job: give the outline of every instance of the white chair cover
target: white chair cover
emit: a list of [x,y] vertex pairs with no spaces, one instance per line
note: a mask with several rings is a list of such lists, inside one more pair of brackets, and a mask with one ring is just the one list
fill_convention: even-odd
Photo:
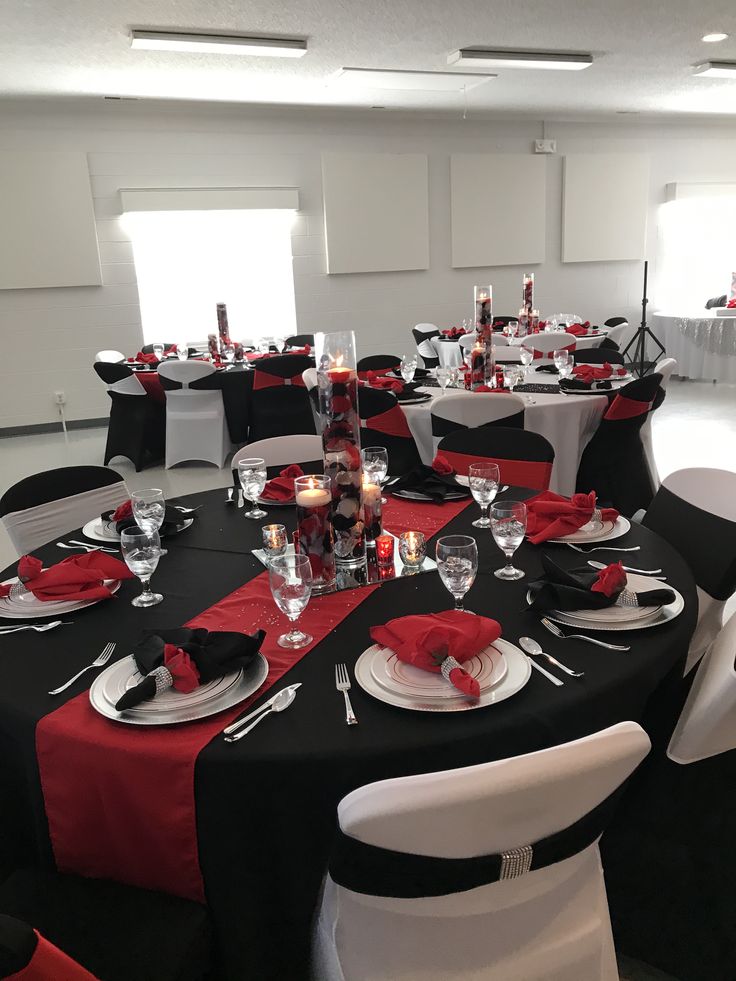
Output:
[[107,391],[124,395],[143,396],[148,395],[145,389],[135,373],[131,374],[117,381],[107,385]]
[[433,399],[431,406],[431,413],[433,433],[433,451],[436,456],[439,441],[449,431],[445,425],[436,425],[440,419],[452,423],[457,423],[457,428],[475,428],[513,416],[524,413],[525,403],[521,397],[513,394],[499,395],[490,393],[476,392],[470,398],[467,393],[458,392]]
[[574,352],[577,340],[576,336],[565,332],[552,332],[550,333],[540,333],[527,335],[523,340],[524,346],[542,354],[543,359],[551,360],[553,351],[569,348]]
[[131,496],[123,479],[117,483],[111,484],[18,511],[8,513],[2,517],[2,522],[15,549],[20,557],[84,524],[104,512],[116,508]]
[[509,340],[508,336],[500,332],[494,332],[492,339],[493,347],[502,347],[509,346]]
[[476,334],[472,333],[470,334],[466,334],[460,337],[458,343],[464,354],[475,346],[477,338]]
[[[550,866],[459,893],[416,899],[399,899],[363,895],[339,886],[327,875],[315,935],[313,972],[322,981],[513,981],[619,981],[598,846],[596,842],[576,855]],[[353,791],[339,804],[338,815],[341,830],[360,841],[401,852],[451,858],[497,854],[534,843],[573,824],[612,794],[648,753],[651,744],[645,732],[634,722],[625,722],[582,739],[528,755],[456,770],[382,781]]]
[[182,389],[166,391],[166,446],[165,465],[167,469],[186,461],[198,461],[211,462],[220,468],[224,465],[230,446],[221,390],[198,390],[188,388],[191,382],[215,373],[214,365],[206,362],[192,361],[167,361],[159,365],[159,375],[182,384]]
[[628,321],[624,323],[608,328],[607,338],[613,341],[621,346],[623,336],[629,327]]
[[252,457],[264,459],[266,466],[286,466],[292,463],[298,464],[320,460],[323,454],[322,441],[321,436],[310,434],[302,435],[287,435],[265,439],[246,445],[234,454],[230,465],[236,470],[239,460]]
[[686,702],[672,736],[667,752],[670,759],[681,764],[689,764],[736,748],[736,612],[724,626],[715,641],[701,661]]
[[[652,414],[650,413],[640,431],[640,435],[645,454],[648,467],[655,490],[660,486],[661,481],[654,454],[652,427]],[[670,357],[658,362],[653,371],[662,375],[661,387],[665,389],[672,374],[677,368],[677,361]]]
[[125,361],[125,355],[119,351],[111,350],[101,350],[95,356],[95,362],[122,363]]

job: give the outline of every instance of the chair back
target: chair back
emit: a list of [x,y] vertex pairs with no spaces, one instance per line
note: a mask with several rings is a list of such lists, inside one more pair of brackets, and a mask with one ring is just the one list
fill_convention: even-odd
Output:
[[301,464],[311,464],[319,461],[318,472],[322,473],[322,440],[320,436],[312,434],[301,434],[279,436],[250,443],[234,454],[231,464],[235,472],[240,459],[254,458],[263,458],[267,467],[286,466],[292,463]]
[[654,371],[662,376],[662,387],[666,388],[668,382],[673,373],[677,370],[678,364],[675,358],[665,358],[656,364]]
[[512,323],[518,323],[519,319],[518,315],[502,315],[500,316],[494,316],[493,321],[493,328],[502,327]]
[[[458,341],[464,355],[475,346],[477,339],[476,335],[473,333],[461,335]],[[496,338],[494,338],[494,343],[496,342]]]
[[170,360],[172,361],[161,362],[158,368],[158,373],[160,378],[174,383],[174,386],[165,385],[168,391],[174,391],[179,388],[184,389],[189,389],[191,384],[215,373],[215,368],[213,364],[203,361],[188,361]]
[[617,347],[621,342],[623,337],[629,325],[624,321],[623,323],[611,326],[608,331],[606,339],[617,344]]
[[506,335],[501,332],[493,333],[492,341],[494,347],[500,347],[509,346],[509,339]]
[[618,316],[607,319],[604,323],[604,326],[609,327],[628,326],[628,322],[627,318]]
[[575,335],[564,332],[553,332],[549,333],[540,333],[527,335],[524,341],[524,346],[533,350],[535,359],[541,358],[547,360],[552,360],[552,355],[555,350],[565,350],[575,352],[577,339]]
[[147,392],[131,368],[124,364],[105,362],[94,362],[93,368],[100,379],[106,384],[108,392],[120,395],[145,396]]
[[431,422],[435,453],[439,439],[458,430],[493,425],[499,425],[524,429],[524,402],[522,398],[514,394],[477,393],[471,394],[458,392],[442,396],[433,400],[431,404]]
[[[160,342],[164,348],[164,353],[165,353],[171,350],[175,352],[178,342]],[[146,354],[150,354],[154,353],[154,344],[146,344],[140,349],[142,353]]]
[[[624,722],[587,737],[526,755],[460,769],[385,780],[356,789],[340,802],[337,816],[345,844],[377,850],[381,863],[370,870],[374,892],[361,885],[359,865],[350,887],[341,883],[352,874],[333,857],[316,929],[315,955],[323,981],[400,977],[413,981],[432,976],[448,981],[508,981],[513,977],[529,981],[614,981],[618,976],[595,830],[585,838],[576,838],[576,830],[587,821],[604,826],[617,791],[650,750],[649,738],[637,723]],[[503,863],[517,856],[515,871],[480,879],[481,885],[452,892],[433,878],[434,858],[462,861],[462,874],[492,865],[486,856],[498,856]],[[380,888],[382,878],[389,882],[396,866],[409,860],[422,876],[410,899]],[[534,846],[555,835],[569,843],[561,858],[528,872],[522,858],[534,863]]]
[[394,395],[389,391],[358,386],[358,409],[360,421],[361,445],[366,446],[383,446],[389,451],[389,473],[399,475],[404,473],[420,463],[419,453],[404,411]]
[[669,744],[667,754],[675,763],[688,764],[736,749],[736,612],[722,628],[716,639],[700,661],[695,678]]
[[122,363],[125,361],[125,355],[121,352],[113,350],[103,350],[96,353],[95,358],[95,362]]
[[607,350],[616,352],[620,352],[620,347],[618,343],[609,337],[604,337],[598,347],[599,350]]
[[106,467],[92,466],[80,466],[55,469],[27,477],[10,487],[0,499],[0,518],[19,556],[26,554],[57,537],[64,535],[105,511],[116,508],[131,496],[120,473]]
[[93,975],[35,930],[28,923],[7,915],[0,914],[0,978],[13,978],[19,981],[88,981],[98,981]]
[[574,358],[575,364],[593,364],[600,365],[607,362],[613,365],[624,365],[625,361],[623,354],[616,350],[599,348],[589,348],[583,349],[577,348],[574,354]]
[[312,348],[314,348],[315,340],[314,334],[307,333],[303,334],[291,335],[285,339],[285,348],[303,348],[308,345]]
[[363,377],[368,371],[385,373],[399,367],[401,363],[401,359],[395,355],[379,354],[364,357],[358,360],[357,365],[358,376]]
[[314,419],[303,373],[315,366],[310,356],[299,354],[287,354],[257,361],[253,377],[253,388],[251,401],[249,441],[285,435],[299,435],[314,429]]
[[[455,431],[440,439],[437,451],[447,458],[458,474],[467,476],[470,463],[484,461],[496,463],[499,467],[501,482],[514,486],[536,489],[541,491],[549,488],[555,453],[553,447],[545,437],[531,431],[494,425],[487,425],[482,427]],[[499,395],[491,398],[506,398]]]
[[438,337],[440,333],[436,325],[426,323],[418,324],[412,329],[412,333],[416,346],[417,352],[421,357],[425,368],[433,368],[439,366],[439,357],[434,346],[431,341],[432,338]]

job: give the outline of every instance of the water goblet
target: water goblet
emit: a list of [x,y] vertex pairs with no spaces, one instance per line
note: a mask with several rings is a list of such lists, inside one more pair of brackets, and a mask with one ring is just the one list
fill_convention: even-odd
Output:
[[309,557],[300,553],[277,556],[271,559],[269,566],[269,578],[271,591],[275,602],[279,609],[287,616],[291,623],[290,631],[278,637],[277,642],[281,647],[292,649],[300,649],[312,642],[313,637],[298,629],[296,625],[299,617],[308,604],[312,590],[312,573]]
[[[389,462],[387,449],[381,446],[365,447],[361,452],[364,472],[371,482],[375,483],[380,487],[387,476]],[[386,499],[382,497],[381,501],[382,505],[387,503]]]
[[189,355],[189,349],[187,344],[178,344],[176,350],[177,357],[181,361],[187,360]]
[[412,382],[414,377],[417,366],[416,358],[407,358],[405,355],[402,359],[400,366],[401,375],[405,383],[408,384]]
[[491,526],[494,539],[506,558],[506,566],[493,572],[496,577],[506,580],[515,580],[523,578],[525,573],[513,566],[512,559],[516,550],[523,540],[526,532],[527,516],[526,506],[523,502],[505,501],[491,505]]
[[559,373],[562,366],[567,364],[569,360],[569,352],[563,349],[553,350],[553,362]]
[[481,517],[472,522],[473,526],[479,528],[488,528],[492,525],[487,513],[488,509],[495,498],[498,491],[500,476],[498,464],[484,462],[470,464],[468,473],[470,490],[475,501],[480,505]]
[[264,337],[259,340],[258,345],[258,350],[261,354],[265,355],[270,352],[270,340]]
[[520,348],[520,362],[524,368],[525,376],[526,378],[526,371],[532,363],[534,359],[534,355],[533,350],[526,347],[523,344]]
[[474,538],[468,536],[450,535],[439,539],[436,546],[436,558],[439,575],[444,585],[454,598],[454,610],[464,612],[463,600],[465,595],[474,583],[478,568],[478,555],[477,544]]
[[562,379],[567,379],[571,377],[573,373],[574,367],[574,362],[569,358],[568,361],[560,365],[558,369],[559,373],[559,377]]
[[152,352],[158,361],[160,361],[163,359],[164,349],[164,345],[160,343],[156,343],[152,345]]
[[149,533],[158,532],[163,523],[165,515],[165,498],[162,490],[157,488],[151,488],[131,493],[132,513],[138,527],[145,532]]
[[160,557],[162,553],[159,534],[157,530],[150,532],[138,527],[133,527],[122,532],[120,537],[122,555],[130,571],[138,577],[143,587],[143,592],[131,600],[131,604],[136,607],[149,607],[159,604],[163,599],[163,595],[159,593],[153,593],[150,587],[150,579],[156,568]]
[[503,369],[504,383],[511,393],[513,393],[514,387],[519,381],[519,370],[516,365],[504,365]]
[[436,378],[443,393],[445,392],[450,378],[450,370],[446,367],[438,367],[436,370]]
[[259,507],[257,502],[263,492],[267,479],[267,471],[264,459],[260,458],[246,458],[238,461],[238,475],[245,498],[253,505],[251,510],[245,512],[244,517],[251,519],[259,519],[267,516],[267,512]]
[[449,388],[457,388],[460,378],[460,369],[456,366],[448,368]]

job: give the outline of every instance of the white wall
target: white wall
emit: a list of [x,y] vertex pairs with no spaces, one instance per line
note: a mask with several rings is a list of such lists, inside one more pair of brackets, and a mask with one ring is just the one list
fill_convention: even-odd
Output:
[[[102,262],[103,287],[0,291],[0,428],[57,420],[53,391],[64,389],[71,420],[106,416],[108,400],[90,365],[95,352],[106,347],[135,353],[142,339],[132,247],[119,221],[118,188],[142,186],[219,186],[257,184],[299,186],[302,210],[294,228],[293,245],[297,317],[300,331],[334,330],[349,325],[357,331],[360,353],[410,350],[410,326],[425,320],[443,325],[472,315],[473,283],[493,283],[496,313],[513,313],[520,305],[522,267],[451,269],[449,156],[453,153],[524,153],[542,133],[541,123],[531,120],[430,118],[381,111],[339,112],[248,109],[241,107],[144,106],[134,102],[96,102],[83,105],[6,102],[0,106],[0,149],[83,150],[88,154]],[[546,262],[534,268],[538,302],[543,312],[572,311],[596,321],[618,313],[639,320],[641,264],[628,262],[561,264],[560,243],[562,157],[566,152],[640,152],[652,154],[648,252],[654,263],[653,308],[667,302],[656,294],[656,212],[669,181],[736,181],[736,138],[726,126],[648,124],[639,119],[634,123],[546,123],[546,136],[557,139],[558,155],[547,160]],[[322,151],[417,152],[429,155],[430,269],[425,271],[326,276],[322,212],[321,159]]]

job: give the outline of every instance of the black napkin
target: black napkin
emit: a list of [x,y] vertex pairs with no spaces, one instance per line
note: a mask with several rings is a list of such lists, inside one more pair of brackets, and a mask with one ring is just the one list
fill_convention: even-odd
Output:
[[136,687],[127,691],[115,705],[116,711],[124,711],[156,695],[156,677],[151,673],[164,666],[166,644],[186,652],[199,673],[199,683],[203,684],[234,670],[247,667],[257,655],[265,636],[265,631],[259,629],[254,635],[221,631],[208,632],[205,628],[174,628],[165,630],[150,630],[143,633],[140,640],[131,653],[141,674],[145,677]]
[[543,364],[536,367],[534,371],[558,375],[559,373],[558,369],[554,363],[547,364]]
[[612,386],[610,380],[600,380],[588,382],[575,378],[561,379],[559,385],[561,392],[578,393],[611,391]]
[[420,464],[394,482],[388,489],[393,493],[399,490],[406,490],[419,492],[428,496],[436,503],[442,503],[448,493],[462,491],[465,495],[470,493],[469,489],[458,483],[454,475],[450,474],[445,475],[437,473],[431,466]]
[[[619,592],[609,597],[601,592],[592,592],[591,588],[601,575],[601,571],[595,571],[586,567],[565,571],[546,555],[542,554],[542,562],[546,576],[531,583],[528,589],[532,598],[528,608],[539,612],[587,609],[601,609],[615,605]],[[639,606],[661,606],[672,602],[675,598],[674,592],[665,586],[640,592],[628,591],[636,597]]]
[[[189,519],[196,517],[195,513],[184,512],[167,503],[165,507],[164,520],[159,530],[159,535],[163,537],[177,532],[183,523]],[[124,531],[136,527],[136,521],[132,513],[115,523],[116,532],[120,534]],[[112,521],[114,510],[102,513],[101,518],[104,522]]]

